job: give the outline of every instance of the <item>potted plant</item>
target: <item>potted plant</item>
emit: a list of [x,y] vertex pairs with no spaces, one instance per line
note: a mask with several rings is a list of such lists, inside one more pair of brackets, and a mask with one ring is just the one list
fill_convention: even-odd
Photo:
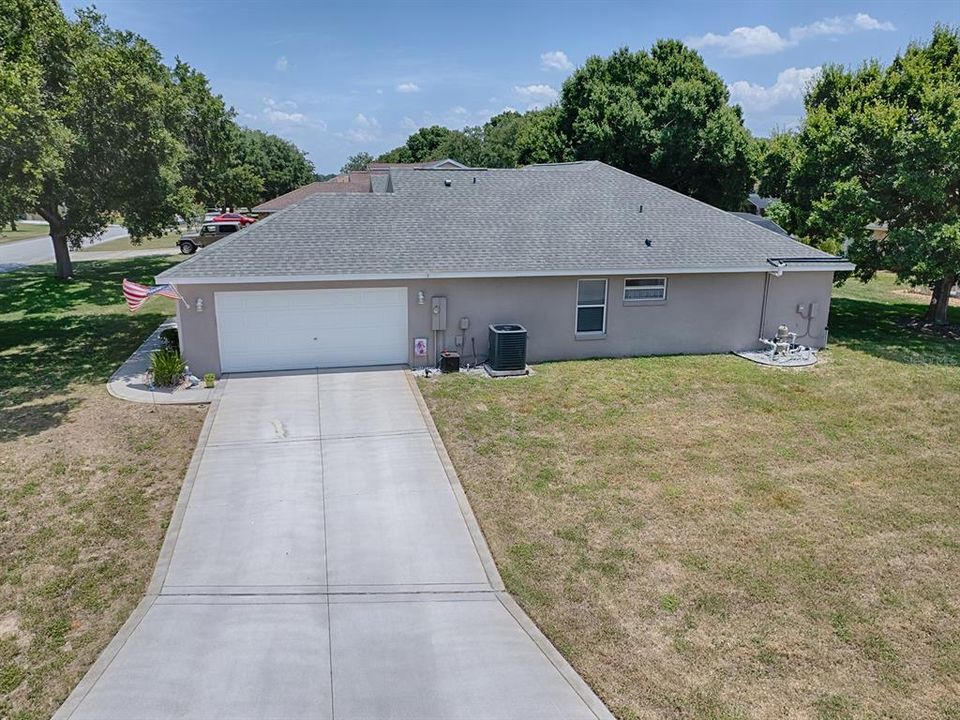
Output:
[[214,373],[207,373],[203,376],[205,388],[213,388],[215,383],[215,377]]

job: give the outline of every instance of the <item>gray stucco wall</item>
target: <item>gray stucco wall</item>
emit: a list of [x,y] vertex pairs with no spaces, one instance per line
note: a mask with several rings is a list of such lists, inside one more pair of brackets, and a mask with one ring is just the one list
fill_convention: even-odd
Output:
[[[785,272],[780,278],[764,273],[669,275],[666,301],[647,305],[630,305],[623,302],[624,276],[608,276],[607,325],[604,338],[578,339],[575,333],[577,277],[459,279],[367,282],[180,285],[178,289],[191,306],[179,312],[181,344],[193,374],[220,373],[215,306],[216,291],[275,290],[346,287],[406,287],[408,291],[408,320],[410,365],[424,364],[413,356],[413,337],[429,337],[428,364],[432,364],[435,350],[431,321],[431,296],[447,297],[448,330],[440,336],[440,349],[454,349],[461,316],[469,318],[471,328],[465,332],[464,361],[472,361],[471,337],[481,361],[487,354],[487,326],[493,323],[519,323],[528,329],[528,361],[538,361],[661,354],[708,353],[757,348],[765,281],[769,277],[767,308],[764,323],[764,336],[772,335],[781,323],[800,334],[799,342],[816,347],[824,346],[833,278],[832,272]],[[807,307],[815,302],[816,315],[809,319],[798,313],[798,304]],[[416,300],[421,290],[426,298],[422,306]],[[196,312],[197,299],[202,299],[203,312]]]

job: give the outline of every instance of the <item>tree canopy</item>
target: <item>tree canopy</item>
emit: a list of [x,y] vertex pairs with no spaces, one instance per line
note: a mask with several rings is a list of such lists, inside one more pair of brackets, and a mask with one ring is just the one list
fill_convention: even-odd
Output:
[[374,160],[373,156],[366,152],[361,152],[354,155],[350,156],[340,170],[341,173],[347,173],[353,171],[362,171],[367,169],[368,167]]
[[675,40],[660,40],[649,52],[620,49],[607,58],[593,56],[564,83],[560,104],[560,125],[579,159],[598,159],[715,205],[738,210],[751,186],[750,136],[743,123],[739,107],[728,105],[729,95],[721,77],[707,68],[699,54]]
[[49,224],[60,278],[73,274],[68,248],[101,231],[114,218],[120,215],[134,240],[158,234],[176,225],[178,217],[192,217],[199,205],[241,205],[281,194],[314,179],[313,166],[294,145],[275,136],[236,127],[233,110],[212,93],[205,77],[179,60],[172,69],[164,65],[157,49],[134,33],[113,30],[95,10],[79,10],[75,20],[67,20],[55,0],[0,0],[0,217],[7,221],[26,211],[38,212]]
[[[818,239],[852,239],[848,253],[857,266],[857,275],[866,281],[880,269],[891,270],[904,282],[932,287],[933,292],[927,320],[945,324],[949,292],[960,273],[960,39],[957,29],[938,26],[928,44],[913,43],[886,68],[874,60],[852,70],[837,66],[826,66],[819,80],[805,97],[806,117],[798,134],[780,138],[777,150],[769,155],[761,187],[780,195],[791,208],[797,231]],[[866,226],[875,223],[887,224],[886,237],[876,237]]]

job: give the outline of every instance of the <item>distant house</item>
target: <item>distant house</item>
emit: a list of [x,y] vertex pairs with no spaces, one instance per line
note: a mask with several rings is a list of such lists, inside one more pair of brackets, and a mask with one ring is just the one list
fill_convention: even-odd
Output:
[[865,226],[867,230],[871,230],[871,238],[876,241],[881,241],[885,240],[888,234],[888,226],[886,223],[876,222],[872,222]]
[[748,206],[753,207],[753,214],[760,216],[765,215],[766,210],[769,205],[778,200],[778,198],[762,197],[757,193],[749,193],[747,200]]
[[457,161],[448,158],[443,160],[414,163],[387,163],[375,162],[370,164],[367,169],[372,172],[383,172],[392,169],[431,169],[435,170],[454,169],[468,169],[467,166]]
[[770,219],[753,213],[741,212],[730,212],[731,215],[747,221],[764,228],[785,236],[791,237],[789,233],[775,222]]
[[430,366],[441,350],[456,350],[486,358],[490,324],[518,324],[528,330],[527,358],[533,362],[563,359],[750,350],[784,324],[798,333],[798,343],[818,348],[825,344],[834,272],[853,270],[851,263],[664,187],[596,161],[527,166],[521,169],[389,168],[384,190],[365,193],[320,192],[239,232],[158,275],[157,283],[174,285],[186,301],[177,308],[181,347],[192,370],[198,374],[265,370],[393,364]]
[[310,183],[285,194],[264,202],[253,208],[252,212],[262,216],[275,213],[314,195],[322,193],[360,193],[383,192],[386,188],[386,183],[390,169],[408,168],[423,169],[466,169],[466,166],[454,160],[448,158],[443,160],[418,163],[371,163],[365,171],[350,171],[336,176],[329,180]]

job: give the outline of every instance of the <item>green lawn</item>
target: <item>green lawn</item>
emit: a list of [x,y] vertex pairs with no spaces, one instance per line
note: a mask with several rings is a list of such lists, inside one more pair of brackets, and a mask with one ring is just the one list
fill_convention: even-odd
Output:
[[960,344],[902,329],[897,319],[922,310],[925,297],[903,295],[886,275],[865,286],[854,280],[836,292],[830,323],[832,345],[814,369],[789,371],[761,367],[728,355],[657,357],[543,364],[523,380],[493,381],[461,374],[419,381],[509,590],[620,718],[819,718],[943,718],[960,716]]
[[32,224],[18,223],[16,232],[11,230],[8,222],[0,232],[0,244],[14,241],[46,236],[49,234],[49,227],[46,223],[42,224]]
[[38,266],[0,275],[0,702],[0,717],[21,720],[49,718],[142,597],[206,410],[189,406],[148,406],[116,400],[108,395],[103,383],[159,323],[174,311],[173,301],[154,297],[134,315],[127,310],[120,289],[123,277],[146,282],[177,258],[151,257],[127,261],[77,263],[74,281],[55,281],[52,266]]
[[87,253],[132,250],[153,250],[164,249],[171,250],[176,249],[176,241],[180,239],[181,232],[166,233],[163,237],[146,239],[135,245],[129,237],[119,238],[91,246],[85,246],[82,252]]

